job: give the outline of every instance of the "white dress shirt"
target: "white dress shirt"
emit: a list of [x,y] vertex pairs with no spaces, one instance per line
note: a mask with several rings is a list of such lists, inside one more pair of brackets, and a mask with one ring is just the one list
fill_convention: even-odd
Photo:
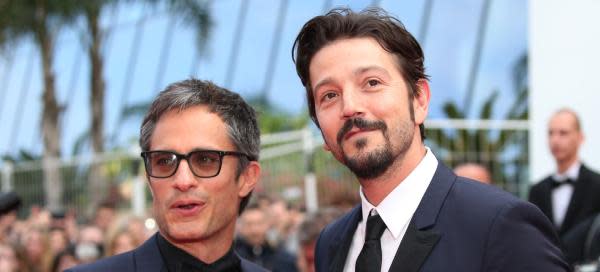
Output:
[[[554,222],[555,226],[561,227],[564,220],[574,189],[574,185],[562,185],[552,190],[552,206]],[[566,180],[566,179],[570,179],[574,181],[577,181],[581,164],[579,161],[577,161],[572,165],[563,173],[556,173],[552,176],[555,181],[562,182]]]
[[395,256],[396,252],[407,229],[409,223],[433,177],[438,165],[437,160],[429,148],[426,148],[426,155],[412,172],[391,192],[386,197],[377,207],[368,202],[361,189],[360,194],[362,206],[362,216],[363,220],[359,223],[353,237],[344,268],[344,272],[354,272],[356,261],[364,244],[366,228],[366,223],[369,213],[372,209],[380,215],[387,227],[381,238],[382,259],[381,272],[387,272],[390,268]]

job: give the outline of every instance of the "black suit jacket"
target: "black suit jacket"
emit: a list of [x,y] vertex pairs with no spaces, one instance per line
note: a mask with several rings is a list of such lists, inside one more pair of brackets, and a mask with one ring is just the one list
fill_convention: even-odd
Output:
[[[422,271],[468,272],[491,271],[542,271],[546,272],[571,270],[557,245],[558,239],[549,220],[532,204],[521,200],[495,187],[457,176],[440,162],[435,174],[412,219],[397,251],[389,271],[409,272]],[[354,233],[362,215],[360,205],[340,219],[328,226],[322,231],[317,243],[315,255],[317,271],[342,271],[345,263]]]
[[[120,271],[135,272],[166,272],[167,270],[166,266],[165,266],[157,244],[157,233],[145,242],[139,247],[131,251],[121,254],[102,259],[93,263],[77,266],[71,269],[66,270],[66,272],[115,272]],[[242,258],[241,261],[242,270],[246,272],[264,272],[266,270]]]
[[[562,224],[559,229],[557,226],[556,229],[561,237],[570,229],[578,223],[581,222],[599,212],[600,212],[600,175],[592,171],[582,164],[580,169],[578,178],[574,185],[573,193]],[[552,177],[549,176],[531,188],[529,195],[529,201],[537,205],[550,220],[552,222],[554,222],[552,205]]]

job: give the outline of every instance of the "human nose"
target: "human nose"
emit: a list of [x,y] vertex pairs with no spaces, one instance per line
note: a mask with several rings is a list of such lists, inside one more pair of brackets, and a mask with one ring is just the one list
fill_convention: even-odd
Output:
[[187,160],[181,160],[175,174],[174,175],[173,186],[177,189],[181,191],[186,191],[196,186],[197,182],[196,178],[192,172],[190,168],[189,164]]
[[347,89],[347,90],[343,92],[342,99],[342,118],[346,119],[356,117],[361,115],[365,112],[362,108],[362,104],[361,99],[357,93],[357,92],[351,89]]

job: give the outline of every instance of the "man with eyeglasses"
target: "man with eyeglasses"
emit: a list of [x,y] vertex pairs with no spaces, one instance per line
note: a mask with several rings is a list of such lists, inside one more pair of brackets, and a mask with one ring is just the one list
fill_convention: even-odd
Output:
[[148,181],[153,197],[154,215],[160,231],[135,250],[75,268],[72,271],[266,271],[258,266],[238,256],[232,248],[237,216],[243,211],[259,178],[260,168],[258,161],[260,138],[255,112],[239,95],[205,81],[191,79],[172,84],[156,98],[145,117],[140,130],[140,143]]

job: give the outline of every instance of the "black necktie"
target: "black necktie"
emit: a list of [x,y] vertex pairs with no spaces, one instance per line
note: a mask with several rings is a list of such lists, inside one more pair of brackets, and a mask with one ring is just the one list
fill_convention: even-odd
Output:
[[357,259],[355,270],[357,272],[377,272],[381,271],[382,253],[380,241],[380,238],[386,228],[386,226],[379,214],[370,216],[367,221],[367,227],[366,231],[365,242]]
[[554,189],[561,186],[562,185],[567,184],[572,185],[574,182],[574,180],[568,178],[563,181],[558,181],[554,179],[552,179],[552,184],[551,184],[552,189]]

